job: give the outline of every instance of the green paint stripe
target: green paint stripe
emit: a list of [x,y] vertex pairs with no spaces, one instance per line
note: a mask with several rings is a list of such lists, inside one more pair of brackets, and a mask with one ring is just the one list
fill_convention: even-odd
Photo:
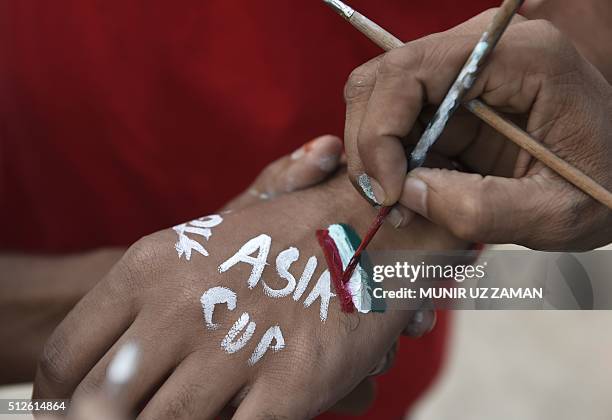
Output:
[[[370,289],[368,290],[372,290],[376,287],[381,287],[381,285],[372,280],[373,270],[373,265],[366,250],[360,256],[359,264],[366,274],[366,281]],[[361,239],[357,232],[348,224],[341,223],[340,225],[343,229],[354,251],[358,248],[361,243]],[[384,299],[376,298],[371,294],[370,295],[372,302],[372,312],[385,312],[386,308],[386,303]]]

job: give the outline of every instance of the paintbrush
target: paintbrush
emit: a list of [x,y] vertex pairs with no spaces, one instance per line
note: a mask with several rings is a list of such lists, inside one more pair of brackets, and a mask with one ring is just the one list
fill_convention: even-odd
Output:
[[411,154],[409,166],[410,170],[420,167],[424,163],[427,153],[441,135],[449,120],[461,103],[463,96],[471,89],[482,66],[489,54],[493,50],[512,19],[525,0],[504,0],[488,27],[484,32],[458,76],[446,95],[433,118],[429,123]]
[[[506,119],[480,100],[475,99],[463,104],[466,108],[483,121],[488,124],[569,182],[612,210],[612,194],[589,176],[557,156],[519,127]],[[372,41],[386,51],[403,46],[403,42],[378,25],[350,7],[338,0],[323,0],[332,8]]]
[[[483,63],[494,48],[512,19],[522,4],[524,0],[504,0],[488,27],[479,40],[465,64],[440,105],[433,118],[426,128],[410,157],[410,162],[409,166],[411,170],[421,166],[425,160],[427,153],[442,133],[450,118],[459,106],[464,95],[473,85]],[[378,44],[386,50],[403,45],[403,43],[379,26],[339,0],[325,0],[323,1],[350,22],[358,29]],[[349,281],[359,261],[361,254],[380,228],[384,220],[390,211],[390,207],[382,207],[372,225],[344,271],[342,279],[344,283]]]

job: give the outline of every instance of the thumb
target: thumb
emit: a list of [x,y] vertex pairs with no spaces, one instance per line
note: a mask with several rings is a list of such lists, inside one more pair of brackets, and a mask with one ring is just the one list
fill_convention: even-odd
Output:
[[544,179],[537,176],[516,179],[465,173],[446,169],[418,168],[411,172],[405,180],[399,203],[415,212],[446,228],[459,238],[475,242],[492,243],[510,243],[529,244],[535,232],[545,228],[547,219],[542,209],[546,207],[547,194],[553,194],[551,189],[543,188]]

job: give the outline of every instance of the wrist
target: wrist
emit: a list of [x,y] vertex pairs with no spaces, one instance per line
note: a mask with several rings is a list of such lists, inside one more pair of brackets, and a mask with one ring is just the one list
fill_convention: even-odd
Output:
[[97,283],[123,254],[123,250],[108,248],[80,254],[68,255],[28,255],[12,254],[0,256],[0,264],[3,274],[3,279],[0,286],[5,292],[0,294],[7,304],[46,307],[44,306],[64,307],[68,310]]

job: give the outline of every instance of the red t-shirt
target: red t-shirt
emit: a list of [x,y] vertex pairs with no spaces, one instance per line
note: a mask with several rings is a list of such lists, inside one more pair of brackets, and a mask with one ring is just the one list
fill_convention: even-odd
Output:
[[[382,52],[319,1],[184,0],[179,2],[155,0],[69,0],[55,1],[21,0],[0,2],[0,160],[0,247],[7,249],[63,252],[112,245],[128,245],[143,235],[213,211],[244,188],[266,164],[321,133],[342,134],[344,121],[343,84],[353,68]],[[403,342],[395,371],[380,379],[375,418],[398,418],[429,384],[440,366],[447,321],[443,316],[435,332],[422,340]],[[385,1],[353,0],[352,5],[406,41],[450,27],[498,3],[491,0]]]

